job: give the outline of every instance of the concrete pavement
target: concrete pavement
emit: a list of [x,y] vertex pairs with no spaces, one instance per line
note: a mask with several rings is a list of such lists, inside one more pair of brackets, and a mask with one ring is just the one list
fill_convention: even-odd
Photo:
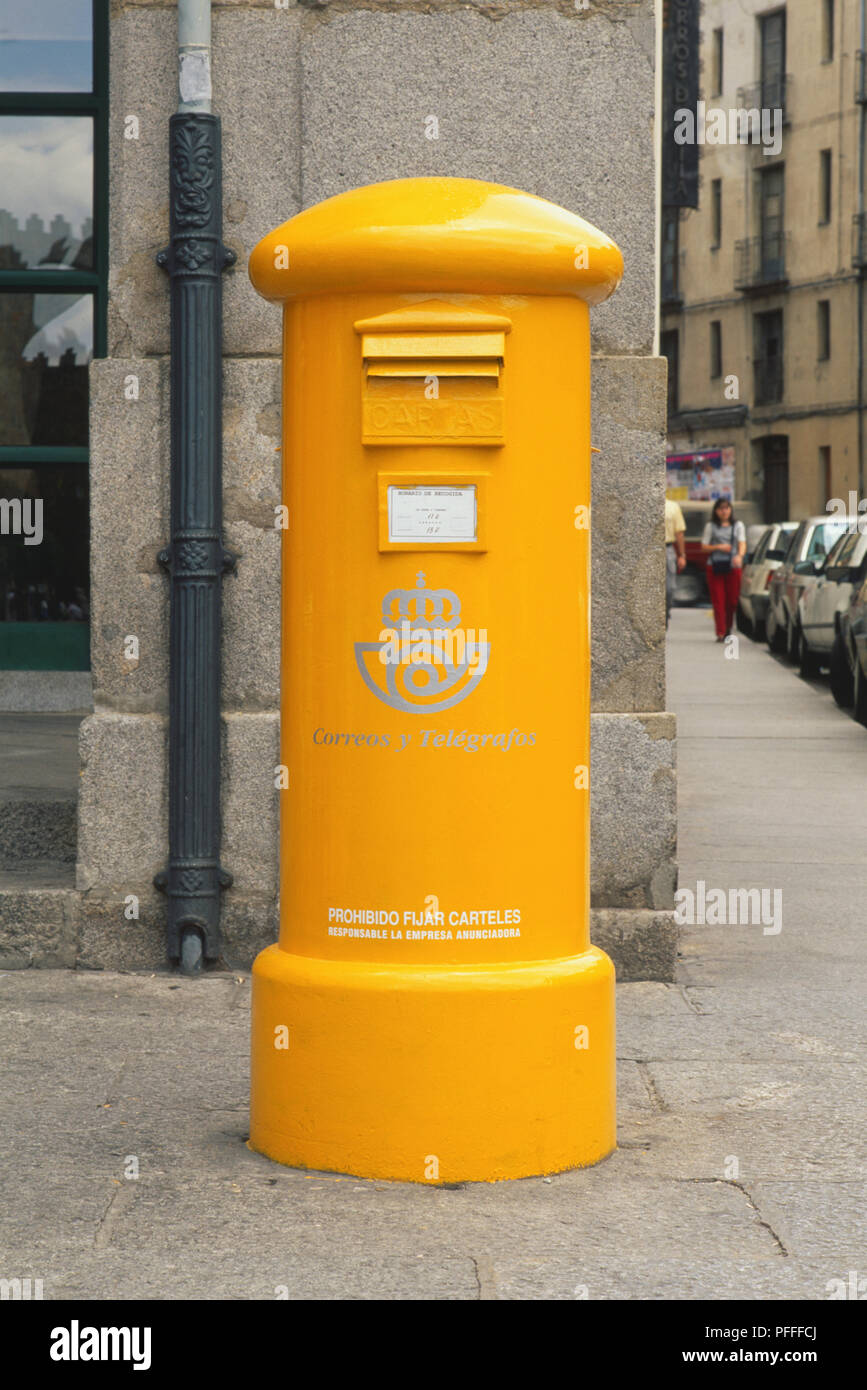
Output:
[[0,1132],[0,1277],[43,1278],[45,1298],[267,1298],[432,1299],[827,1299],[829,1281],[867,1272],[865,1200],[865,910],[864,877],[867,732],[835,708],[823,682],[808,682],[742,637],[734,661],[715,643],[709,611],[677,611],[669,635],[670,706],[679,717],[680,885],[690,889],[780,889],[781,930],[768,933],[761,922],[686,927],[680,982],[618,987],[619,1150],[595,1169],[505,1184],[428,1188],[283,1169],[246,1149],[248,979],[224,974],[193,981],[173,977],[29,970],[0,977],[0,1043],[5,1061]]

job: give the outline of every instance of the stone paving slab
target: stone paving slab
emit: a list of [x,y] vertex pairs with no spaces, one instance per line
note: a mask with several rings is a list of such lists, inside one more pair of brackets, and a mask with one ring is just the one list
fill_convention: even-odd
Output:
[[[164,974],[22,970],[0,975],[0,1042],[6,1074],[0,1098],[0,1276],[43,1278],[46,1298],[274,1299],[282,1289],[292,1298],[367,1300],[828,1299],[832,1280],[867,1274],[864,1117],[866,1109],[863,912],[855,878],[867,753],[863,731],[831,708],[849,771],[811,798],[790,795],[785,839],[765,836],[763,801],[746,797],[719,809],[719,785],[707,772],[725,763],[734,789],[748,783],[755,749],[749,738],[722,738],[711,702],[706,704],[703,748],[726,745],[715,761],[680,752],[681,885],[704,878],[720,886],[786,882],[784,929],[774,937],[750,925],[685,927],[677,982],[618,984],[618,1151],[595,1168],[509,1183],[427,1187],[282,1168],[247,1148],[249,976],[244,972],[187,980]],[[794,707],[793,733],[778,730],[774,794],[782,797],[800,732],[822,695],[754,647],[741,654],[739,702],[784,700]],[[720,651],[707,638],[702,613],[675,613],[669,638],[675,707],[718,689]],[[764,860],[744,861],[732,847],[732,831],[764,848]],[[818,875],[809,864],[828,865],[836,854],[842,866]],[[701,841],[694,828],[699,821],[715,830]]]

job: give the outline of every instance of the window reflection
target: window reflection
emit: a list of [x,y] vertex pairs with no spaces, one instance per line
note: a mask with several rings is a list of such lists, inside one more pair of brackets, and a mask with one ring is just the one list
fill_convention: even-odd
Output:
[[74,445],[85,446],[88,440],[88,391],[87,368],[93,348],[93,303],[91,295],[35,294],[27,292],[0,293],[0,402],[0,443],[1,447]]
[[72,268],[86,270],[93,269],[93,121],[88,117],[12,116],[0,118],[0,270]]
[[92,17],[91,0],[0,0],[0,91],[19,91],[88,92],[92,85]]

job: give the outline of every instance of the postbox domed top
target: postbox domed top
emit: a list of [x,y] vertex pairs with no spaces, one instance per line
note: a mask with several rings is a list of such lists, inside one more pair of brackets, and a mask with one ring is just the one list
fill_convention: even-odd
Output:
[[580,217],[539,197],[505,186],[464,178],[429,177],[382,182],[345,192],[320,203],[290,219],[261,240],[250,255],[249,272],[253,285],[267,300],[283,301],[309,295],[361,290],[470,293],[571,294],[597,305],[615,290],[623,273],[622,254],[614,242]]

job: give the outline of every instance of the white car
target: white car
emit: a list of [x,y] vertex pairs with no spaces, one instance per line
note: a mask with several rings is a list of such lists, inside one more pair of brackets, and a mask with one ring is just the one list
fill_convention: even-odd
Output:
[[764,640],[764,628],[768,605],[768,588],[773,572],[779,567],[784,557],[787,539],[796,528],[796,522],[773,523],[764,530],[752,555],[749,554],[749,533],[753,528],[748,528],[748,553],[744,565],[737,611],[737,623],[740,630],[758,641]]
[[805,675],[816,675],[821,666],[828,666],[835,637],[839,630],[840,616],[848,609],[853,590],[861,585],[867,577],[867,536],[853,528],[840,536],[829,552],[815,578],[808,578],[798,602],[798,618],[794,641],[801,671]]
[[795,640],[799,599],[808,582],[820,573],[826,557],[838,538],[847,531],[857,531],[859,517],[855,515],[847,517],[825,513],[809,517],[800,522],[790,537],[782,564],[772,574],[768,592],[769,598],[765,626],[767,642],[772,652],[785,654],[789,660],[795,661],[797,653]]

